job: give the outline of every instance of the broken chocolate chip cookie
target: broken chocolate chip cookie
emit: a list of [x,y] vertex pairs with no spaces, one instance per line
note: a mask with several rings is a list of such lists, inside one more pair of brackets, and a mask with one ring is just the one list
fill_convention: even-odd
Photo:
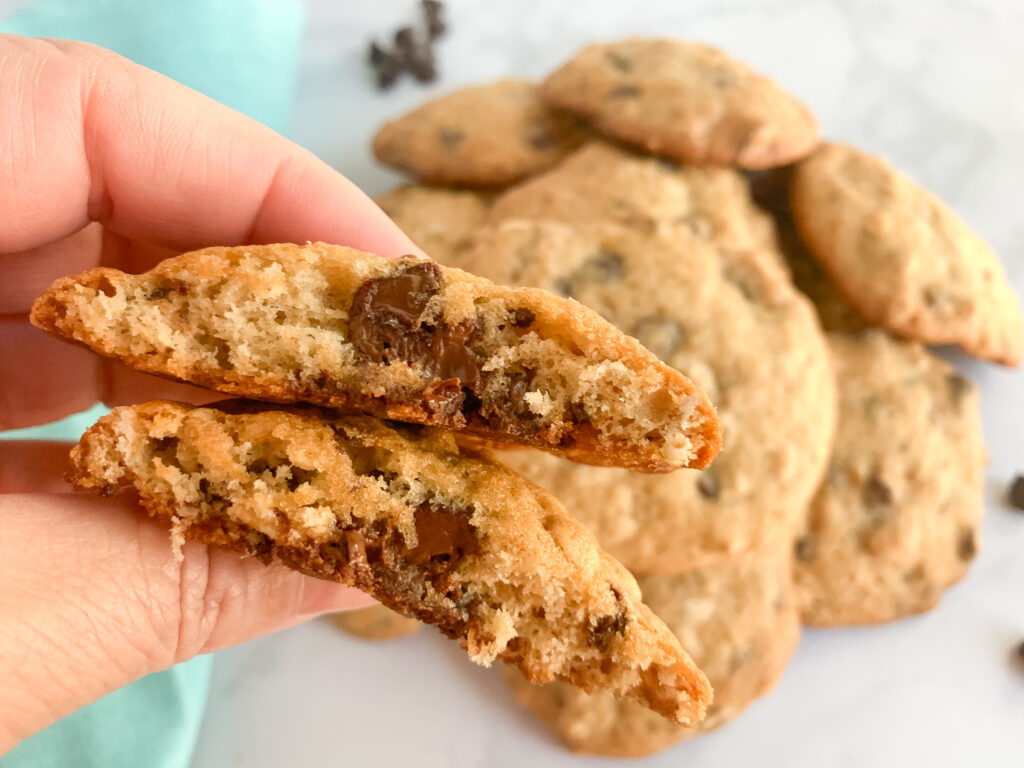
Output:
[[76,486],[109,494],[124,486],[134,488],[148,513],[169,522],[176,542],[196,541],[238,550],[268,562],[274,557],[300,572],[362,588],[386,606],[431,624],[462,643],[473,660],[486,666],[496,659],[513,664],[537,684],[557,679],[635,700],[677,723],[692,724],[703,719],[711,688],[664,624],[642,602],[638,585],[550,495],[496,464],[461,455],[449,431],[391,425],[364,416],[346,417],[307,406],[282,409],[264,404],[235,401],[202,408],[161,401],[116,409],[88,430],[72,453],[72,480]]
[[334,245],[315,243],[204,249],[166,260],[148,273],[132,276],[106,267],[59,280],[37,301],[31,318],[36,325],[147,372],[170,376],[230,394],[277,402],[308,402],[397,420],[445,427],[501,443],[537,447],[583,462],[655,472],[708,465],[721,441],[716,415],[706,396],[693,383],[585,307],[541,291],[501,287],[481,278],[416,257],[385,258]]

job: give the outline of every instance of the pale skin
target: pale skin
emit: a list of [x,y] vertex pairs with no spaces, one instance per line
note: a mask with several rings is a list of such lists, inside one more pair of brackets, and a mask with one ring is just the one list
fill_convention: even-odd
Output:
[[[218,399],[215,394],[143,375],[46,336],[27,323],[30,304],[56,277],[104,264],[138,272],[173,253],[203,246],[322,240],[387,255],[417,252],[414,246],[360,190],[314,156],[254,122],[190,90],[104,50],[84,44],[0,36],[0,430],[51,422],[102,401],[110,406],[160,397],[196,402]],[[74,494],[64,481],[68,445],[0,441],[0,754],[70,712],[142,676],[327,612],[372,604],[361,592],[194,543],[184,546],[184,561],[175,561],[165,526],[146,518],[130,499]]]

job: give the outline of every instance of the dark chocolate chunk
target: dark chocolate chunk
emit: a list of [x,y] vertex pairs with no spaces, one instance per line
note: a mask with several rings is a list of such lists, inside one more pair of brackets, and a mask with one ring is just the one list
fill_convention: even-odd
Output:
[[406,26],[398,29],[394,35],[394,41],[395,47],[403,56],[407,56],[411,55],[417,45],[416,35],[414,29],[410,26]]
[[628,616],[624,610],[612,615],[605,615],[591,618],[588,642],[593,646],[603,652],[608,650],[613,640],[624,635],[628,624]]
[[421,5],[423,12],[428,36],[433,40],[443,35],[446,31],[446,25],[443,18],[443,3],[438,0],[422,0]]
[[1009,504],[1017,510],[1024,510],[1024,475],[1017,475],[1014,479],[1009,488],[1008,497]]
[[875,508],[881,506],[889,506],[893,501],[893,496],[891,488],[875,475],[871,475],[865,484],[862,491],[862,503],[869,508]]
[[959,407],[966,395],[970,393],[973,389],[973,384],[966,378],[956,373],[949,374],[948,381],[951,402],[955,407]]
[[977,541],[974,529],[966,528],[961,533],[957,547],[957,554],[962,561],[968,561],[974,558],[977,553]]
[[1019,665],[1024,665],[1024,641],[1021,641],[1014,650],[1014,654]]
[[817,543],[816,539],[810,536],[806,536],[796,540],[794,548],[794,552],[797,559],[803,562],[811,562],[816,558],[817,552]]
[[428,564],[445,566],[450,570],[459,558],[479,552],[479,542],[470,520],[473,511],[469,508],[457,509],[426,501],[416,510],[415,521],[417,545],[407,551],[406,556],[409,561],[418,565]]
[[715,502],[720,496],[720,484],[716,476],[709,471],[702,472],[697,480],[697,488],[702,497]]
[[530,128],[527,139],[529,144],[537,150],[542,151],[553,149],[556,145],[555,139],[550,132],[543,128],[538,126],[534,126]]

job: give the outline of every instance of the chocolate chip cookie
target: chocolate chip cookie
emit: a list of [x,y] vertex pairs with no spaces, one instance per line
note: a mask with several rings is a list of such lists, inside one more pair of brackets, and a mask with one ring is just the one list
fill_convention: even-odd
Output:
[[430,257],[444,264],[452,264],[471,243],[471,237],[487,218],[490,197],[480,192],[404,185],[378,197],[374,200],[394,222]]
[[979,526],[983,508],[983,469],[986,454],[982,442],[977,393],[973,385],[919,345],[896,340],[876,329],[859,335],[831,334],[829,339],[837,375],[839,394],[839,418],[833,455],[826,475],[808,509],[795,541],[795,576],[805,623],[824,626],[879,623],[924,611],[936,604],[943,590],[961,578],[979,549]]
[[575,116],[550,110],[541,100],[539,85],[523,80],[508,79],[498,82],[461,89],[432,100],[382,127],[373,140],[373,153],[380,162],[410,174],[424,183],[452,185],[506,186],[551,166],[584,141],[589,134]]
[[584,468],[534,452],[514,451],[502,454],[502,460],[561,499],[571,512],[595,532],[602,545],[634,571],[674,573],[764,545],[790,533],[787,525],[812,495],[830,451],[835,412],[835,387],[825,342],[810,304],[793,287],[772,256],[760,252],[717,248],[712,244],[606,224],[575,228],[551,221],[507,220],[481,231],[467,260],[472,268],[503,284],[540,286],[574,298],[598,312],[698,383],[718,406],[726,447],[705,472],[683,470],[656,478],[616,471]]
[[686,465],[704,467],[717,452],[721,437],[716,416],[704,393],[633,340],[579,304],[536,290],[511,289],[416,257],[386,258],[324,243],[209,248],[165,260],[144,275],[129,275],[106,267],[58,280],[35,304],[31,320],[40,327],[144,371],[174,377],[230,394],[278,402],[310,402],[403,421],[447,427],[501,442],[538,447],[580,460],[661,473]]
[[594,141],[577,150],[556,167],[505,192],[495,200],[489,218],[492,223],[512,218],[548,219],[572,224],[606,220],[644,231],[659,231],[670,237],[678,235],[689,239],[718,242],[728,247],[774,249],[776,244],[772,220],[752,202],[747,181],[733,169],[706,167],[681,167],[669,162],[635,155],[603,142]]
[[304,573],[362,588],[385,605],[434,625],[463,644],[473,661],[488,666],[495,658],[515,665],[537,683],[559,679],[633,699],[679,723],[692,724],[702,719],[711,688],[672,634],[642,601],[636,582],[624,568],[599,549],[593,537],[548,494],[496,464],[460,455],[450,432],[428,428],[390,426],[366,416],[344,417],[307,406],[287,409],[239,401],[203,409],[162,401],[115,409],[89,429],[72,453],[72,481],[79,487],[109,494],[124,486],[133,487],[149,514],[170,522],[175,542],[196,541],[239,550],[267,562],[274,558]]
[[557,682],[538,687],[530,684],[509,668],[505,676],[519,702],[531,710],[574,752],[612,757],[637,757],[647,755],[715,728],[738,716],[752,701],[768,692],[779,680],[799,638],[799,615],[793,594],[789,559],[777,556],[754,559],[742,558],[678,575],[640,576],[638,580],[647,603],[685,644],[714,687],[714,698],[705,721],[694,729],[676,725],[635,704],[601,693],[589,694],[573,686]]
[[793,216],[804,240],[852,305],[872,324],[882,326],[908,338],[934,344],[958,344],[970,354],[1006,365],[1019,365],[1024,347],[1024,323],[1016,296],[996,255],[949,207],[880,158],[840,144],[826,144],[796,167],[791,190]]
[[549,105],[588,117],[596,128],[613,137],[689,163],[732,165],[750,169],[761,169],[782,165],[809,154],[819,141],[818,125],[809,110],[775,83],[754,71],[751,67],[709,46],[678,40],[656,39],[629,39],[617,43],[589,45],[549,77],[543,84],[543,97]]
[[402,615],[382,605],[374,605],[364,608],[340,612],[330,615],[331,619],[343,632],[366,640],[381,641],[399,638],[416,632],[422,626],[416,619]]

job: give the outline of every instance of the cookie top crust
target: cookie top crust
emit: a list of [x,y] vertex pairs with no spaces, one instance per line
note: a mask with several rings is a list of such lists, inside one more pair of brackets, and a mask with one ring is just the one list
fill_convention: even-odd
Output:
[[553,165],[567,153],[582,143],[589,134],[575,116],[550,109],[541,101],[539,84],[524,80],[506,79],[499,82],[463,88],[429,101],[403,116],[384,125],[373,139],[373,153],[380,162],[407,173],[425,183],[451,185],[507,186]]
[[549,105],[585,116],[599,131],[626,142],[694,164],[732,165],[753,170],[784,165],[808,154],[819,142],[818,124],[809,110],[782,88],[743,63],[710,46],[677,40],[636,38],[614,43],[589,45],[545,80],[542,94]]
[[907,338],[933,344],[957,344],[974,356],[1009,366],[1019,365],[1024,349],[1024,321],[1018,300],[995,253],[947,205],[880,158],[845,145],[830,142],[797,165],[791,187],[792,214],[804,241],[848,300],[869,321]]

